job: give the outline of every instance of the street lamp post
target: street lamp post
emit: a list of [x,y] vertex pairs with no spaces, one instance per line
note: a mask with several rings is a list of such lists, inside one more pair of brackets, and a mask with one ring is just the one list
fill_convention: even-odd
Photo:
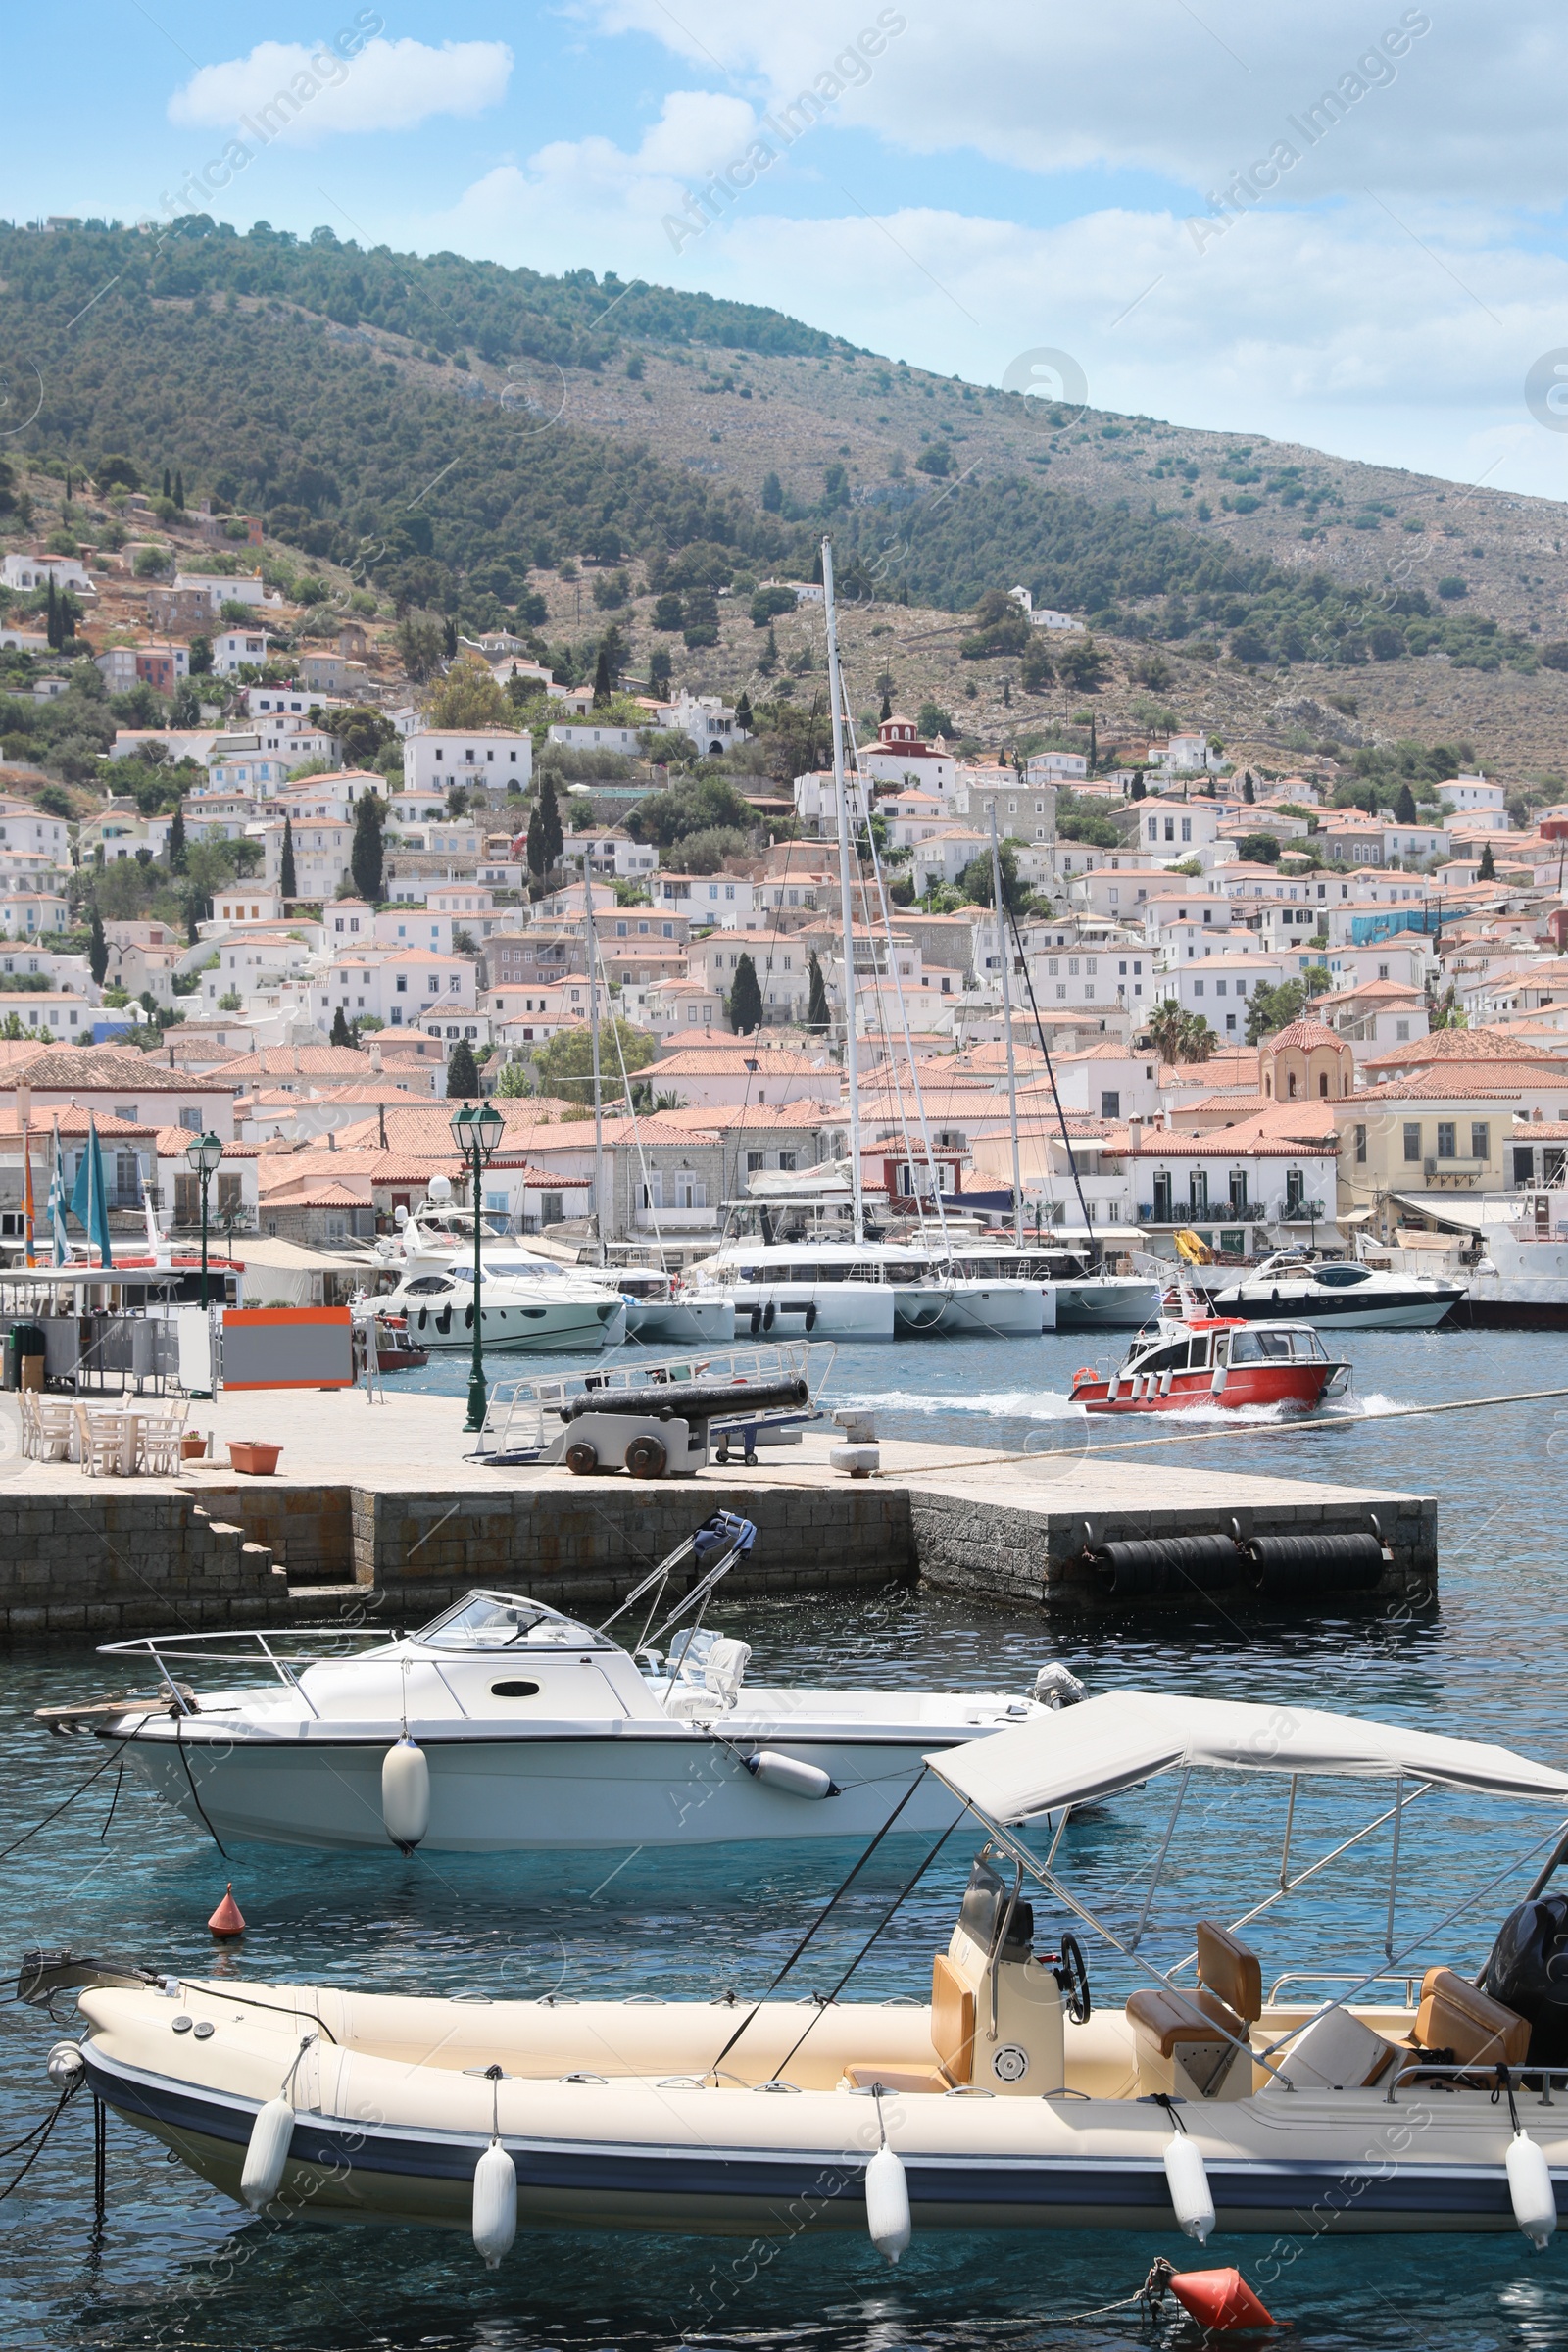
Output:
[[187,1161],[200,1182],[201,1217],[201,1305],[205,1310],[209,1303],[208,1245],[209,1239],[209,1191],[212,1178],[223,1156],[223,1142],[215,1134],[208,1132],[197,1135],[187,1147]]
[[449,1123],[454,1141],[469,1171],[473,1229],[472,1353],[466,1433],[482,1433],[487,1411],[487,1390],[483,1367],[481,1329],[481,1174],[504,1130],[504,1116],[488,1102],[481,1104],[465,1103]]

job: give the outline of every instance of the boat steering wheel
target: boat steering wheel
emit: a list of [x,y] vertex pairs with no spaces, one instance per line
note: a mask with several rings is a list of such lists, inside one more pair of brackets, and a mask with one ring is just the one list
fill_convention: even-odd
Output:
[[1071,1933],[1062,1935],[1060,1952],[1061,1967],[1058,1972],[1058,1983],[1068,1995],[1067,2012],[1075,2024],[1082,2025],[1088,2022],[1092,2013],[1092,1999],[1086,1958],[1078,1940]]

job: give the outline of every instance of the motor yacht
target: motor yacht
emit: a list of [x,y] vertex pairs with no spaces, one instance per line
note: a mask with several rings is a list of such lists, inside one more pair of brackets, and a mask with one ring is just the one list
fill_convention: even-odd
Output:
[[[481,1340],[486,1350],[598,1350],[624,1338],[626,1303],[612,1277],[596,1269],[571,1268],[533,1253],[509,1234],[506,1219],[479,1214],[478,1308]],[[437,1175],[417,1207],[401,1218],[394,1235],[376,1246],[379,1260],[402,1269],[396,1288],[377,1303],[379,1313],[403,1317],[411,1346],[433,1349],[471,1349],[475,1307],[474,1212],[453,1204],[449,1179]]]
[[[1039,2229],[1270,2237],[1351,2232],[1494,2233],[1547,2245],[1568,2185],[1568,2012],[1552,1956],[1561,1899],[1539,1899],[1561,1847],[1568,1773],[1494,1745],[1294,1706],[1118,1690],[927,1757],[928,1774],[983,1839],[949,1933],[906,1994],[880,2000],[847,1991],[858,1959],[808,1999],[798,1970],[831,1903],[755,1998],[514,1999],[481,1965],[471,1990],[447,1999],[345,1984],[199,1975],[35,1952],[24,1957],[18,1994],[51,2015],[74,1992],[84,2029],[48,2053],[56,2086],[86,2088],[206,2181],[257,2212],[467,2230],[486,2264],[505,2262],[518,2229],[615,2229],[760,2235],[858,2229],[892,2261],[921,2232]],[[1412,1804],[1439,1815],[1457,1798],[1462,1839],[1477,1811],[1532,1820],[1513,1846],[1484,1845],[1486,1881],[1457,1911],[1400,1886],[1398,1827]],[[1102,1921],[1092,1860],[1030,1836],[1112,1795],[1134,1817],[1147,1786],[1154,1862]],[[1376,1790],[1376,1812],[1312,1861],[1291,1851],[1298,1784],[1335,1806],[1354,1782]],[[1218,1809],[1228,1864],[1266,1829],[1250,1906],[1194,1916],[1196,1885],[1214,1870]],[[1325,1953],[1321,1872],[1336,1867],[1388,1879]],[[1479,1984],[1464,1912],[1512,1879],[1515,1890]],[[1163,1938],[1142,1948],[1152,1912]]]
[[1438,1326],[1465,1297],[1465,1284],[1421,1274],[1386,1272],[1352,1259],[1322,1259],[1303,1250],[1288,1250],[1271,1255],[1236,1281],[1209,1292],[1212,1305],[1217,1314],[1252,1322],[1283,1321],[1338,1329],[1420,1329]]
[[[475,1590],[418,1631],[345,1651],[345,1638],[306,1632],[218,1638],[175,1634],[110,1645],[103,1654],[132,1656],[162,1679],[163,1693],[144,1703],[91,1702],[43,1710],[52,1728],[92,1730],[113,1740],[160,1797],[221,1840],[391,1853],[396,1842],[440,1852],[510,1852],[870,1835],[901,1795],[920,1784],[902,1827],[922,1832],[951,1823],[955,1808],[938,1784],[923,1779],[922,1755],[1030,1718],[1080,1690],[1063,1667],[1043,1667],[1033,1692],[845,1689],[746,1683],[750,1645],[698,1623],[708,1595],[756,1535],[750,1521],[719,1512],[655,1570],[603,1627],[592,1627],[521,1592]],[[628,1649],[607,1628],[652,1589],[648,1630]],[[651,1617],[674,1571],[695,1560],[701,1575],[660,1627]],[[220,1662],[259,1670],[268,1680],[215,1689],[190,1679]],[[424,1817],[415,1824],[393,1804],[402,1774],[423,1782]]]

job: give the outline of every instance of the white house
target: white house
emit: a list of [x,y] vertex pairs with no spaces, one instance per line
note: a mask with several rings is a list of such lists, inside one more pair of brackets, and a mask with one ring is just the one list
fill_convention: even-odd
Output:
[[[62,896],[28,887],[0,889],[0,928],[8,938],[31,938],[49,932],[64,932],[70,920],[68,901]],[[5,1009],[16,1008],[8,1004]]]
[[338,949],[325,976],[312,985],[312,1009],[319,1028],[329,1029],[335,1012],[341,1009],[349,1021],[367,1012],[393,1028],[424,1026],[430,1014],[474,1016],[476,969],[473,961],[416,948],[388,951],[377,948],[358,956]]
[[[230,628],[216,635],[213,640],[213,672],[224,676],[235,675],[242,665],[265,665],[270,641],[270,633],[263,629]],[[273,707],[269,701],[250,701],[246,707],[252,710]],[[295,698],[294,708],[301,708],[300,698]]]
[[602,830],[572,833],[564,838],[561,863],[582,867],[585,862],[594,875],[612,875],[617,878],[648,877],[658,869],[658,848],[633,841],[622,827],[607,827]]
[[174,592],[189,592],[205,595],[215,616],[226,602],[257,608],[262,607],[266,599],[266,589],[261,574],[212,575],[178,572],[173,582]]
[[111,693],[128,691],[138,683],[146,683],[162,693],[172,693],[175,683],[189,678],[189,649],[183,645],[171,644],[163,646],[127,645],[110,647],[94,662]]
[[1294,975],[1293,959],[1243,951],[1230,952],[1195,961],[1180,961],[1159,974],[1151,991],[1156,1000],[1177,1003],[1183,1010],[1200,1014],[1224,1039],[1246,1038],[1247,1001],[1262,984],[1273,988]]
[[47,815],[28,801],[0,798],[0,856],[10,851],[24,851],[45,855],[62,869],[70,863],[67,827],[62,819]]
[[1025,763],[1025,779],[1030,786],[1038,784],[1073,785],[1087,779],[1088,765],[1087,757],[1053,750],[1028,757]]
[[532,777],[533,747],[531,734],[489,727],[464,731],[422,729],[405,737],[403,748],[404,788],[416,791],[447,790],[459,785],[498,792],[526,788]]
[[547,729],[548,741],[572,751],[584,753],[608,753],[617,757],[637,757],[641,749],[640,730],[633,727],[604,724],[556,723]]
[[13,552],[0,559],[0,585],[21,592],[46,590],[52,579],[58,592],[65,589],[95,594],[86,565],[76,557],[52,554],[32,554]]
[[282,903],[276,891],[253,881],[214,891],[212,898],[213,920],[216,925],[232,927],[253,923],[276,923],[283,914]]
[[1440,798],[1448,808],[1492,829],[1504,830],[1507,826],[1504,786],[1479,775],[1464,774],[1439,783],[1437,788]]
[[696,876],[662,870],[651,877],[649,885],[652,902],[658,907],[686,915],[693,925],[710,924],[725,929],[746,928],[754,912],[754,889],[750,880],[725,873]]
[[718,696],[693,696],[683,688],[670,702],[658,706],[657,722],[662,730],[685,732],[700,756],[719,752],[747,739],[747,730],[738,723],[736,710],[726,706]]

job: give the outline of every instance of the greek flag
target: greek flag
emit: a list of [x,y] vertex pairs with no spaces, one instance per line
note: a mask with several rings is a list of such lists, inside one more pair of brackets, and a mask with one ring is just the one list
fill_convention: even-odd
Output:
[[71,1252],[65,1222],[67,1203],[62,1151],[57,1119],[54,1124],[52,1173],[46,1210],[52,1237],[52,1264],[60,1266],[71,1263]]

